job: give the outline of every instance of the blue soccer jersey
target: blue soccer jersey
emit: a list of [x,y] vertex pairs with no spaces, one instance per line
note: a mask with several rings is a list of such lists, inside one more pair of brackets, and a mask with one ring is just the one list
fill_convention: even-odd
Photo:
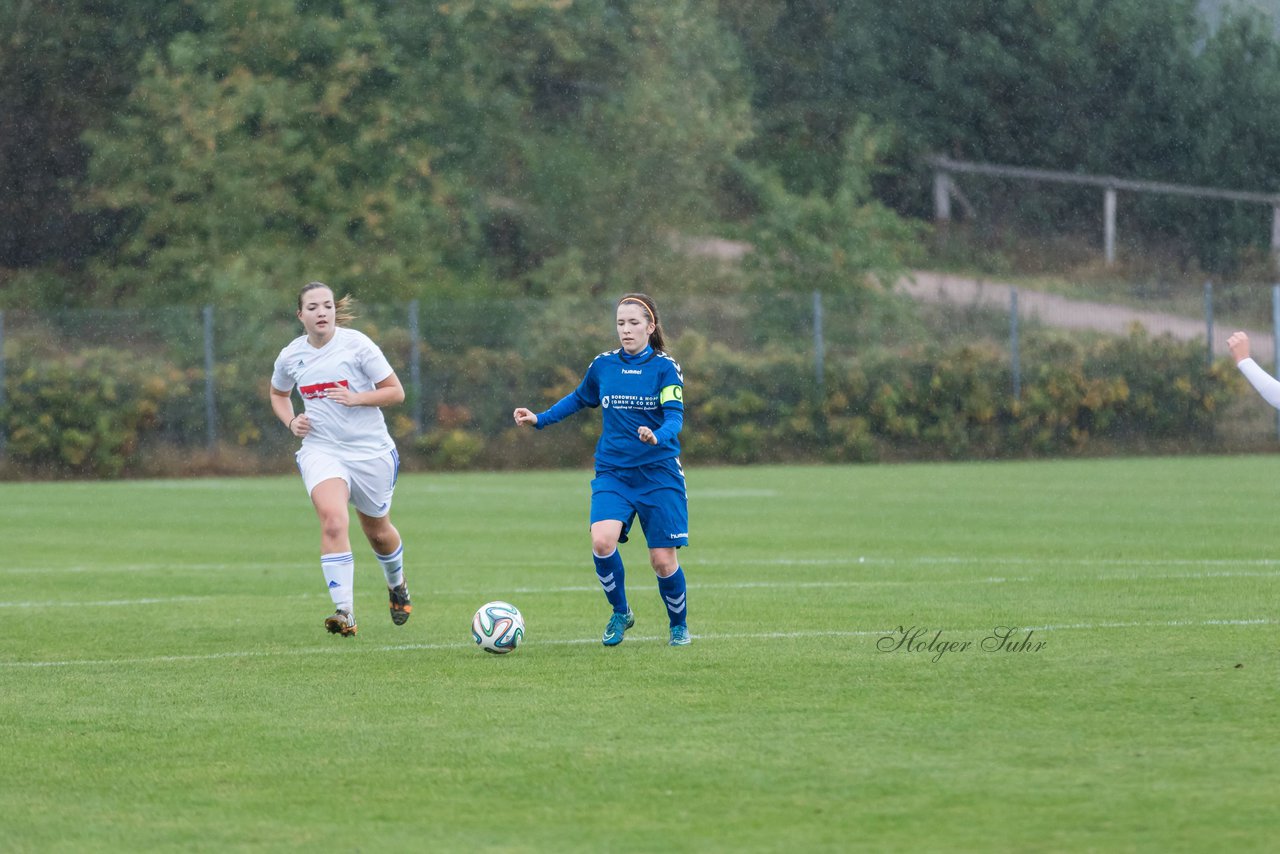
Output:
[[[558,422],[585,407],[602,408],[602,431],[596,447],[596,469],[635,468],[678,457],[680,453],[678,434],[683,423],[683,377],[680,367],[670,356],[647,347],[644,351],[633,356],[620,349],[602,353],[594,359],[578,387],[546,411],[538,414],[536,427],[540,429]],[[658,441],[655,446],[639,440],[637,431],[640,426],[649,426]]]

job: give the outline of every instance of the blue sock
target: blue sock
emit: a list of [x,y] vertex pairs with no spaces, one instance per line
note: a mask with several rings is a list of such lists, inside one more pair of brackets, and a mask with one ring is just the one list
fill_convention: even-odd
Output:
[[593,554],[597,577],[614,612],[619,613],[627,613],[629,609],[627,602],[625,590],[625,575],[622,559],[616,547],[610,555],[603,557]]
[[659,590],[668,612],[670,626],[686,625],[687,621],[686,594],[686,582],[682,568],[678,567],[673,574],[665,578],[659,577],[657,581]]

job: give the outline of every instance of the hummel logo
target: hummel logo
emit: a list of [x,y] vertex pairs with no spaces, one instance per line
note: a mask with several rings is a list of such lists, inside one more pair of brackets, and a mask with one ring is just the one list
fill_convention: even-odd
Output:
[[328,586],[331,589],[340,587],[341,585],[336,581],[330,581]]
[[622,369],[621,373],[625,375],[643,375],[643,370],[626,369]]

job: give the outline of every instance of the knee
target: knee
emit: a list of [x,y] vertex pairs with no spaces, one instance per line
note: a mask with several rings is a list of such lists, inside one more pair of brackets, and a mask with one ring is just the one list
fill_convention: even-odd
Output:
[[340,538],[347,535],[349,527],[349,521],[345,513],[327,513],[322,516],[320,521],[322,537],[331,538]]
[[375,525],[366,526],[364,532],[368,541],[378,554],[391,554],[399,544],[400,540],[397,530],[389,522],[382,522]]
[[661,555],[651,555],[651,565],[656,575],[661,578],[665,578],[674,574],[679,568],[679,563],[677,557],[673,554],[663,554]]
[[612,538],[605,536],[593,535],[592,540],[592,549],[594,554],[599,557],[607,557],[616,550],[618,543],[616,538]]

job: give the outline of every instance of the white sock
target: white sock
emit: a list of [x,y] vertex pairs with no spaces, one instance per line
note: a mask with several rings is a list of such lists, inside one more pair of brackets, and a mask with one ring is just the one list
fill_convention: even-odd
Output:
[[327,554],[321,556],[321,566],[328,589],[336,609],[353,613],[354,558],[351,552]]
[[388,588],[395,588],[404,582],[403,571],[403,542],[391,555],[382,555],[375,553],[375,557],[383,568]]

